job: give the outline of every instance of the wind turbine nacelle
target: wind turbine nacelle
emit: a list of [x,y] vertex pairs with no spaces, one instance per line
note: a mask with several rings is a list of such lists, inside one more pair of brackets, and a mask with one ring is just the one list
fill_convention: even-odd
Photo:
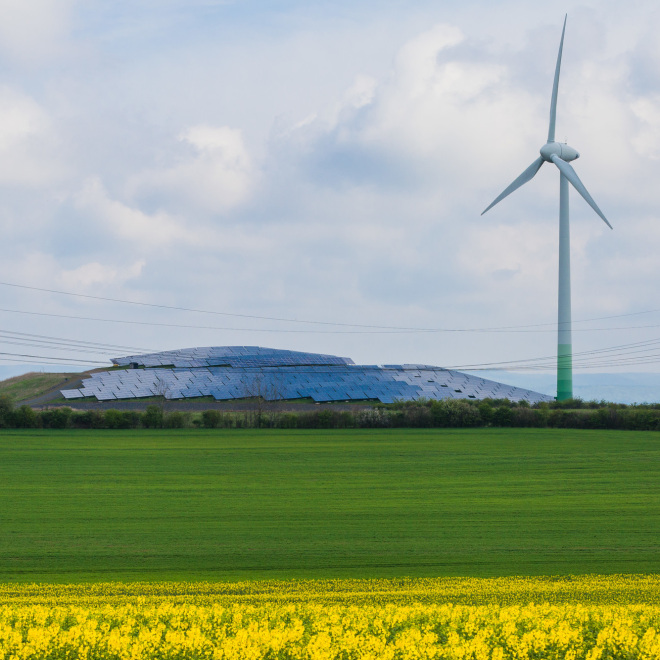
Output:
[[579,158],[580,154],[573,148],[564,143],[553,142],[549,142],[540,149],[541,157],[546,161],[551,162],[552,156],[556,155],[564,161],[569,162]]

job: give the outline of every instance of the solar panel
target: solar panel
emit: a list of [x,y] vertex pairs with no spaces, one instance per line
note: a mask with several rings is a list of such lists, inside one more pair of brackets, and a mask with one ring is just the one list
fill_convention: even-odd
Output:
[[84,394],[78,389],[73,389],[71,390],[65,390],[61,391],[61,395],[62,394],[64,398],[69,399],[79,398],[84,397]]
[[[94,396],[98,398],[132,398],[139,396],[163,395],[167,398],[175,398],[211,395],[219,400],[258,396],[271,401],[285,399],[310,397],[318,401],[336,401],[378,399],[385,403],[397,400],[406,401],[424,397],[432,399],[455,398],[496,398],[525,399],[532,402],[552,399],[542,394],[435,366],[418,364],[388,365],[355,365],[351,359],[329,355],[249,346],[201,347],[112,359],[113,364],[129,367],[133,362],[146,368],[95,373],[83,383],[78,396]],[[76,399],[75,390],[64,390],[63,396]]]

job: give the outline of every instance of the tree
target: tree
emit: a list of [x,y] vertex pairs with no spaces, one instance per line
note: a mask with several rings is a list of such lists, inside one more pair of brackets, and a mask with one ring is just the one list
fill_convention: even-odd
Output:
[[266,412],[270,412],[269,417],[272,426],[274,411],[277,405],[283,398],[283,389],[281,376],[278,371],[266,371],[262,369],[245,371],[241,380],[241,389],[243,396],[248,401],[248,414],[250,425],[258,428],[263,424]]
[[12,421],[13,406],[13,402],[10,397],[3,395],[0,398],[0,427],[4,428],[11,425]]
[[154,403],[161,409],[161,416],[165,414],[166,404],[170,391],[170,387],[166,379],[159,374],[156,374],[154,388],[153,390],[155,394],[157,403]]

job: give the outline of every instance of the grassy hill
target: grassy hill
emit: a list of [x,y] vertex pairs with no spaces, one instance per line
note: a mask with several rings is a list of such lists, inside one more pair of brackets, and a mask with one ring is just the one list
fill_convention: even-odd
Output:
[[361,577],[647,573],[660,573],[660,441],[655,432],[549,430],[545,429],[276,431],[190,429],[171,431],[0,431],[0,573],[3,581],[45,581]]
[[53,373],[31,372],[26,374],[0,381],[0,396],[7,396],[15,403],[19,403],[52,393],[59,393],[59,389],[74,387],[73,383],[79,381],[86,374],[78,373]]

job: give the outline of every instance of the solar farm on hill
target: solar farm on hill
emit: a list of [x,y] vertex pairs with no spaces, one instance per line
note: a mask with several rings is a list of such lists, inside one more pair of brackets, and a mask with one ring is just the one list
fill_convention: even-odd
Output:
[[69,400],[93,397],[100,401],[160,396],[170,399],[186,399],[211,396],[217,400],[229,400],[253,397],[274,401],[310,398],[317,402],[376,400],[385,403],[426,399],[506,399],[534,403],[553,400],[540,393],[434,366],[414,364],[371,366],[357,365],[349,358],[320,354],[256,347],[239,347],[194,348],[117,358],[112,360],[116,366],[125,368],[93,373],[90,378],[83,381],[82,387],[62,390],[62,395]]

